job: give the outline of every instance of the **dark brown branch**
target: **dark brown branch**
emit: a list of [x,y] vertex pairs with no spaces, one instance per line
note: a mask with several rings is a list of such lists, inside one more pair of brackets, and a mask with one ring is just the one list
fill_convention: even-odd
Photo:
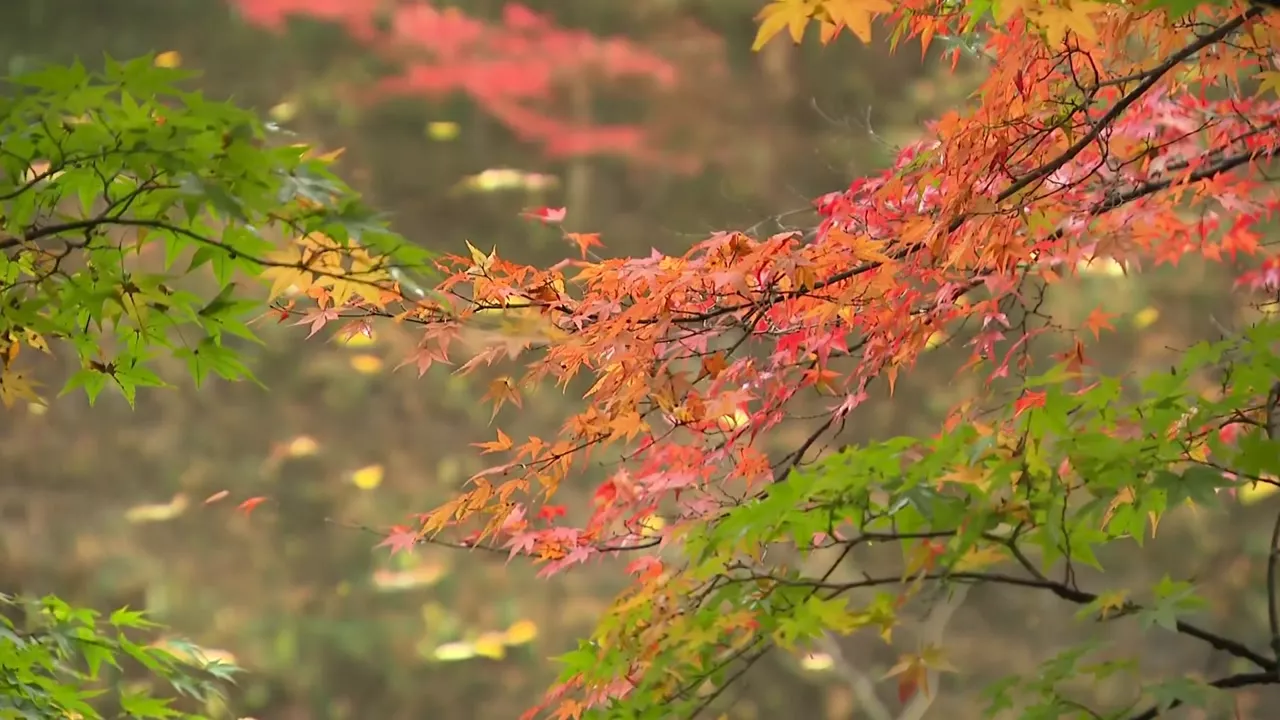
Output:
[[[921,579],[939,581],[982,582],[1045,590],[1064,600],[1080,605],[1087,605],[1098,599],[1096,595],[1050,579],[1026,577],[990,572],[936,572],[923,575]],[[1175,625],[1176,632],[1202,641],[1215,649],[1245,660],[1274,675],[1277,669],[1277,662],[1237,641],[1222,636],[1180,619]],[[903,582],[901,577],[870,578],[846,583],[829,583],[819,580],[794,580],[765,575],[744,575],[734,580],[745,581],[765,580],[785,585],[809,587],[828,591],[831,597],[858,589],[898,584]],[[1127,603],[1118,611],[1122,614],[1132,614],[1144,610],[1143,606],[1133,603]]]

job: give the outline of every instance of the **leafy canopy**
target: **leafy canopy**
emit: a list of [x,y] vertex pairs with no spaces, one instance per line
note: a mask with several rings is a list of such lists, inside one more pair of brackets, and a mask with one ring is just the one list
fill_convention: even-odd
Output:
[[19,400],[40,401],[35,382],[17,360],[22,350],[49,351],[49,343],[61,339],[74,349],[81,366],[62,390],[83,388],[92,402],[106,387],[115,387],[132,403],[138,387],[163,386],[157,363],[166,356],[184,362],[197,383],[212,375],[233,379],[252,377],[230,339],[257,341],[247,321],[262,308],[258,291],[243,291],[244,281],[265,277],[283,291],[295,277],[308,277],[314,286],[342,302],[362,293],[372,302],[396,290],[392,275],[422,265],[424,253],[396,237],[327,166],[334,156],[318,155],[242,109],[179,89],[190,74],[143,58],[124,63],[108,60],[102,73],[91,73],[80,65],[48,67],[8,79],[0,105],[0,399],[8,406]]
[[156,628],[142,613],[121,608],[104,619],[92,610],[73,607],[52,596],[37,600],[0,595],[0,716],[7,718],[58,720],[73,718],[92,720],[113,716],[111,710],[119,717],[164,719],[171,718],[198,720],[201,716],[177,709],[173,698],[154,695],[149,683],[136,683],[138,670],[168,686],[172,692],[208,707],[221,701],[223,690],[239,669],[220,661],[210,661],[192,652],[186,659],[159,645],[142,645],[129,636]]
[[[1148,589],[1080,587],[1073,568],[1099,564],[1098,550],[1119,541],[1143,542],[1177,506],[1221,504],[1243,485],[1275,484],[1276,325],[1268,316],[1217,344],[1189,349],[1168,375],[1108,377],[1093,366],[1091,346],[1114,325],[1101,307],[1077,325],[1037,312],[1043,295],[1069,291],[1083,267],[1110,262],[1135,272],[1192,257],[1216,261],[1257,258],[1236,283],[1244,301],[1264,302],[1280,283],[1260,225],[1278,205],[1264,168],[1280,143],[1280,108],[1265,85],[1280,22],[1260,8],[1229,3],[1161,4],[1068,2],[966,3],[781,0],[763,9],[757,47],[785,29],[796,42],[813,21],[825,42],[848,30],[866,40],[875,26],[887,26],[892,44],[948,42],[955,62],[966,53],[991,69],[966,106],[944,114],[884,172],[814,200],[821,220],[810,234],[718,232],[681,255],[573,262],[549,270],[517,265],[492,252],[449,258],[440,297],[413,306],[425,336],[411,360],[420,370],[451,358],[450,343],[473,316],[496,312],[541,314],[546,336],[537,346],[500,341],[465,360],[461,372],[491,368],[494,410],[521,403],[520,389],[545,380],[585,389],[585,408],[554,433],[517,442],[501,431],[480,449],[503,460],[472,478],[468,491],[420,518],[421,541],[460,532],[465,544],[533,558],[549,576],[600,558],[625,556],[634,579],[589,639],[563,658],[561,679],[531,716],[626,718],[686,717],[719,705],[727,688],[773,648],[802,649],[833,635],[867,631],[887,638],[914,596],[955,599],[973,582],[1037,589],[1078,605],[1082,621],[1129,617],[1147,627],[1194,637],[1252,667],[1223,678],[1153,682],[1132,675],[1129,706],[1092,711],[1064,694],[1067,679],[1134,672],[1131,665],[1090,659],[1091,647],[1076,648],[993,691],[992,713],[1013,705],[1026,717],[1156,717],[1176,705],[1216,703],[1216,690],[1275,683],[1280,629],[1271,628],[1273,651],[1214,634],[1185,618],[1203,605],[1188,578],[1170,577]],[[923,353],[949,341],[970,351],[963,371],[984,377],[986,391],[955,408],[936,437],[895,439],[824,454],[831,437],[856,418],[873,382],[892,389]],[[951,669],[937,636],[893,668],[902,701],[929,700],[930,677]],[[555,502],[560,484],[602,458],[611,469],[578,524]],[[872,544],[902,548],[898,572],[850,579],[841,562],[854,549]],[[767,445],[781,428],[804,427],[805,442],[780,451]],[[352,304],[361,324],[403,314]]]

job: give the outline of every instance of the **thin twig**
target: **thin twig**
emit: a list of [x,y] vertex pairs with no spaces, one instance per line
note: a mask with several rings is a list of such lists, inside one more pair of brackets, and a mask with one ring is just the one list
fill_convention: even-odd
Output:
[[[1271,636],[1271,648],[1277,662],[1275,672],[1280,680],[1280,599],[1277,592],[1278,573],[1280,562],[1280,513],[1278,513],[1271,532],[1267,565],[1267,574],[1268,617]],[[1268,440],[1274,441],[1278,417],[1277,408],[1280,404],[1280,382],[1275,382],[1267,395],[1265,422],[1265,430]]]

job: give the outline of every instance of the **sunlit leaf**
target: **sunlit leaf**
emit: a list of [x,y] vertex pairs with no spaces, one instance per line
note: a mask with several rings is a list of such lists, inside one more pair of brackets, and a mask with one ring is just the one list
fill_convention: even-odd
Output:
[[448,574],[448,567],[439,563],[424,563],[405,570],[377,570],[373,575],[373,583],[380,591],[398,591],[433,586]]
[[1280,489],[1275,482],[1248,482],[1240,485],[1237,489],[1237,498],[1242,505],[1252,505],[1260,502],[1273,495]]
[[312,437],[305,435],[301,435],[290,440],[286,447],[287,454],[291,457],[304,457],[313,455],[319,451],[319,443]]
[[440,662],[456,662],[468,660],[478,656],[475,648],[471,643],[465,642],[452,642],[437,646],[431,653],[431,659]]
[[376,488],[381,485],[385,474],[385,468],[380,464],[372,464],[353,471],[350,477],[352,483],[357,487],[363,490],[371,490]]
[[834,660],[831,655],[824,652],[810,652],[802,656],[800,660],[800,665],[804,670],[812,672],[821,672],[831,670],[834,665]]
[[1140,330],[1151,326],[1159,319],[1160,313],[1158,309],[1154,307],[1147,307],[1135,314],[1132,321],[1133,327]]
[[189,506],[189,500],[186,495],[181,493],[174,496],[170,502],[161,504],[148,504],[131,507],[125,513],[126,521],[135,524],[170,521],[184,514]]
[[179,67],[182,63],[182,56],[176,51],[165,51],[156,55],[154,62],[157,67],[168,68],[174,68]]
[[457,138],[460,132],[460,127],[457,123],[446,121],[435,121],[427,124],[427,134],[430,139],[437,141],[450,141]]
[[472,644],[474,652],[478,656],[496,660],[504,658],[507,650],[505,633],[486,632],[475,639]]
[[369,375],[378,373],[383,369],[384,363],[382,359],[374,355],[362,353],[350,357],[348,361],[351,367],[358,373]]
[[511,624],[504,633],[504,642],[510,646],[517,646],[530,643],[538,637],[539,632],[537,624],[532,621],[533,620],[519,620]]

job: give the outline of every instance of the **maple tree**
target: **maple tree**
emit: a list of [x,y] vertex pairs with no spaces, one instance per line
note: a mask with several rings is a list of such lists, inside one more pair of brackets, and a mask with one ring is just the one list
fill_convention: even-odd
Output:
[[[49,66],[9,78],[0,105],[0,129],[5,139],[0,166],[0,399],[6,407],[20,401],[44,402],[31,368],[18,357],[24,352],[49,352],[51,343],[66,341],[81,364],[63,389],[84,388],[92,402],[106,387],[118,388],[132,404],[138,388],[164,385],[157,365],[170,357],[184,362],[198,383],[207,377],[252,378],[230,338],[257,341],[247,322],[262,305],[256,293],[244,292],[244,279],[304,276],[310,285],[328,287],[340,301],[362,283],[380,283],[420,265],[426,254],[394,235],[327,166],[334,155],[319,155],[242,109],[181,89],[180,83],[192,76],[157,57],[108,63],[100,74],[80,66]],[[288,246],[287,261],[266,258],[287,235],[306,239]],[[307,271],[294,269],[305,259]]]
[[0,689],[0,706],[11,717],[59,720],[70,717],[98,720],[107,715],[102,711],[105,699],[121,717],[196,720],[203,716],[186,712],[175,706],[174,697],[156,697],[146,683],[129,682],[124,670],[135,662],[156,680],[164,681],[176,695],[206,704],[222,701],[222,692],[238,668],[223,662],[202,658],[188,643],[171,640],[166,643],[140,644],[136,633],[157,627],[140,612],[120,608],[104,619],[90,609],[73,607],[53,596],[37,599],[0,596]]
[[310,0],[230,0],[248,23],[281,33],[291,17],[316,19],[340,25],[354,41],[398,69],[377,80],[369,88],[359,88],[348,101],[361,104],[399,95],[445,96],[461,92],[514,133],[518,139],[537,145],[550,157],[608,154],[669,168],[691,168],[690,159],[669,153],[641,127],[628,124],[600,124],[574,109],[573,88],[583,83],[621,84],[631,93],[669,89],[676,83],[677,70],[669,61],[621,37],[595,37],[583,31],[558,27],[551,19],[518,3],[504,3],[499,18],[491,21],[467,15],[459,7],[441,7],[425,2],[393,3],[345,0],[317,3]]
[[[1253,667],[1219,679],[1134,680],[1126,706],[1093,711],[1061,693],[1067,679],[1128,672],[1120,662],[1085,662],[1088,648],[1074,648],[997,688],[990,712],[1015,708],[1025,717],[1156,717],[1181,704],[1213,705],[1220,690],[1276,683],[1280,630],[1273,618],[1269,650],[1221,636],[1185,618],[1202,605],[1188,579],[1169,577],[1148,589],[1082,588],[1073,568],[1098,564],[1096,548],[1156,532],[1164,514],[1187,504],[1220,505],[1241,485],[1276,484],[1277,325],[1267,315],[1216,344],[1203,343],[1183,352],[1167,374],[1118,378],[1097,371],[1088,348],[1113,328],[1102,309],[1077,326],[1037,314],[1036,297],[1069,288],[1081,265],[1112,260],[1134,272],[1187,258],[1257,260],[1238,275],[1241,296],[1264,305],[1280,283],[1262,228],[1277,202],[1264,171],[1279,142],[1280,105],[1271,97],[1272,53],[1280,21],[1259,7],[1232,2],[1146,4],[1045,0],[955,3],[864,0],[779,0],[763,9],[757,48],[785,29],[797,43],[815,22],[821,41],[886,27],[892,44],[947,42],[986,61],[992,70],[966,106],[946,113],[886,171],[814,201],[822,220],[809,235],[718,232],[679,256],[569,261],[551,269],[521,266],[480,250],[439,261],[447,277],[428,298],[371,304],[354,295],[322,318],[353,333],[383,318],[423,325],[421,345],[405,363],[424,369],[452,359],[451,344],[473,319],[486,313],[539,314],[546,330],[539,343],[497,341],[460,363],[459,372],[525,366],[492,382],[493,411],[519,403],[522,388],[548,381],[569,389],[586,380],[585,407],[553,435],[516,440],[501,432],[480,448],[503,459],[472,478],[465,493],[418,517],[418,538],[530,557],[547,577],[599,559],[622,557],[633,580],[586,641],[561,658],[561,679],[529,716],[659,718],[697,715],[772,648],[797,649],[834,635],[871,631],[887,638],[912,598],[944,603],[975,582],[1034,588],[1080,606],[1081,617],[1101,621],[1124,617],[1196,639]],[[958,334],[968,341],[967,373],[981,373],[988,390],[954,408],[936,435],[834,449],[826,444],[854,416],[876,380],[890,389],[940,337]],[[953,669],[931,640],[892,669],[903,703],[930,697],[932,676]],[[871,544],[901,546],[900,572],[849,578],[839,571],[848,554]],[[556,491],[595,458],[613,468],[586,508],[562,508]],[[768,452],[772,432],[805,423],[808,440],[784,452]],[[827,407],[821,421],[806,421],[799,408],[818,401]],[[383,544],[406,550],[402,525]],[[1214,392],[1205,392],[1209,373],[1223,378]],[[558,210],[531,219],[556,223]]]
[[[1035,589],[1076,605],[1083,621],[1136,623],[1198,641],[1248,666],[1219,678],[1133,679],[1123,706],[1092,710],[1066,692],[1068,680],[1130,673],[1130,667],[1077,646],[994,688],[990,713],[1015,710],[1023,717],[1116,717],[1150,720],[1180,705],[1213,707],[1227,691],[1280,683],[1280,600],[1276,582],[1280,521],[1269,541],[1266,644],[1234,639],[1201,626],[1191,617],[1202,603],[1190,578],[1167,577],[1150,588],[1085,587],[1075,568],[1098,565],[1099,548],[1147,538],[1178,507],[1221,505],[1246,488],[1277,487],[1280,325],[1269,312],[1220,340],[1181,350],[1167,371],[1139,377],[1106,375],[1092,362],[1091,346],[1113,330],[1101,308],[1077,325],[1039,313],[1038,297],[1070,290],[1082,265],[1109,260],[1135,273],[1193,258],[1242,264],[1236,285],[1241,301],[1275,310],[1280,261],[1268,248],[1265,225],[1278,202],[1266,171],[1280,140],[1274,49],[1280,18],[1263,7],[1236,2],[949,1],[779,0],[761,12],[759,45],[785,30],[797,41],[816,23],[820,41],[887,30],[892,44],[946,42],[987,62],[991,71],[964,106],[944,114],[885,171],[814,200],[821,220],[809,234],[714,233],[682,255],[598,260],[586,252],[602,238],[565,232],[581,255],[548,269],[520,265],[478,248],[436,261],[445,279],[428,288],[381,264],[393,235],[369,253],[329,225],[289,234],[242,265],[272,283],[276,312],[315,333],[332,326],[351,336],[384,321],[421,326],[421,342],[403,362],[422,373],[434,364],[459,362],[459,373],[497,368],[488,395],[496,419],[521,407],[523,389],[542,382],[585,389],[583,408],[550,436],[514,438],[500,430],[478,449],[501,458],[450,501],[390,530],[382,545],[395,553],[434,541],[530,558],[548,576],[614,557],[634,579],[587,639],[560,659],[561,678],[529,716],[667,718],[717,707],[727,689],[766,653],[859,632],[888,637],[915,600],[952,605],[970,585],[985,583]],[[934,436],[830,447],[878,382],[890,390],[941,337],[968,349],[963,371],[985,379],[985,392],[956,406]],[[926,708],[939,672],[953,670],[940,643],[927,642],[892,668],[900,700]],[[497,338],[463,361],[457,340],[477,319],[497,313],[535,319],[539,340]],[[902,549],[899,571],[866,576],[841,572],[848,555],[872,545]],[[43,302],[11,328],[46,322],[74,342],[86,335],[59,314],[86,301],[36,295]],[[564,507],[556,493],[563,483],[603,459],[610,469],[587,507]],[[322,172],[324,163],[254,146],[249,156],[271,158],[273,191],[299,166]],[[5,291],[28,294],[62,286],[63,274],[37,275],[33,260],[8,263],[38,280]],[[47,157],[62,137],[31,116],[19,124]],[[197,201],[235,220],[222,204],[257,187],[235,182]],[[79,187],[66,172],[17,186],[19,198],[47,180],[73,197]],[[13,246],[38,256],[43,224],[29,222]],[[768,443],[782,428],[804,427],[805,441],[779,452]],[[118,104],[125,119],[150,128],[158,123],[132,99]],[[131,314],[115,314],[126,339],[142,337]],[[528,212],[530,222],[560,223],[561,208]],[[9,174],[20,179],[36,159],[31,152]],[[259,214],[288,217],[253,194]],[[219,248],[225,264],[243,255],[203,236]],[[112,292],[136,295],[117,274]],[[134,174],[161,164],[146,156]],[[816,422],[800,409],[825,407]]]

